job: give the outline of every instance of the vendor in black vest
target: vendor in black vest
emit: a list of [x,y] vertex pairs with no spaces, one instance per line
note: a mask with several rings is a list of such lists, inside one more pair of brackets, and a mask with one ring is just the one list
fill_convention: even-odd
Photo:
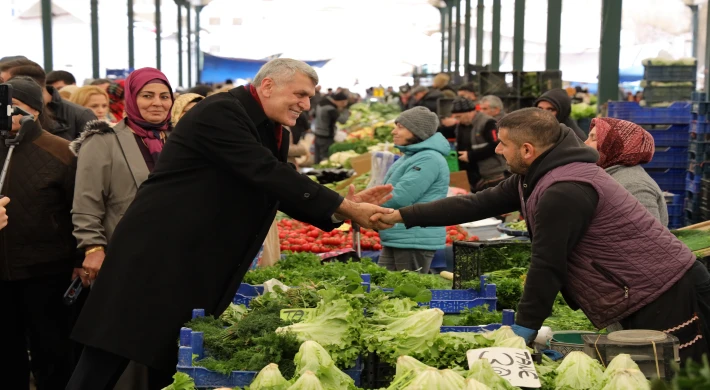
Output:
[[459,168],[466,171],[471,189],[474,193],[496,185],[507,177],[505,161],[502,156],[496,154],[495,150],[498,143],[497,126],[495,119],[482,113],[476,111],[475,103],[467,98],[460,97],[454,100],[452,112],[453,117],[458,121],[457,134],[457,150],[459,154]]

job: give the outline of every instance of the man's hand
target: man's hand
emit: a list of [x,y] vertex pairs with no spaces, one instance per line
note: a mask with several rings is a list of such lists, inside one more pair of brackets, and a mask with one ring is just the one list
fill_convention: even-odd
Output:
[[88,287],[90,283],[90,281],[83,268],[74,268],[71,280],[73,281],[76,277],[80,278],[84,287]]
[[398,223],[403,223],[403,220],[399,211],[400,210],[396,210],[390,214],[382,214],[378,213],[370,217],[370,222],[374,224],[376,230],[383,230],[388,229],[392,227]]
[[447,117],[440,120],[442,126],[449,127],[453,126],[457,124],[458,124],[458,120],[457,120],[452,117]]
[[5,206],[9,205],[10,199],[7,197],[4,197],[0,198],[0,229],[1,229],[7,226],[8,222],[8,217],[7,215]]
[[[385,208],[367,203],[356,203],[349,200],[345,199],[336,211],[337,215],[343,216],[351,220],[361,226],[371,229],[375,227],[375,223],[379,218],[374,221],[370,218],[377,214],[388,215],[394,212],[394,210]],[[380,222],[380,225],[387,226],[386,228],[392,227]]]
[[[86,276],[89,281],[95,280],[100,270],[105,257],[105,252],[102,250],[91,253],[86,256],[84,261],[82,265],[84,270],[83,276]],[[86,287],[89,284],[85,284]]]
[[468,151],[459,151],[459,160],[466,162],[469,162],[468,153]]
[[391,193],[394,187],[390,184],[377,186],[358,192],[360,193],[355,194],[355,186],[351,184],[347,195],[346,199],[356,203],[368,203],[380,206],[392,198]]

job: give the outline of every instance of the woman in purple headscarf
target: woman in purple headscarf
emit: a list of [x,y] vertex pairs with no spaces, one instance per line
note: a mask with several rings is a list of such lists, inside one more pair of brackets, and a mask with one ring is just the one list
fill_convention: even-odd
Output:
[[[170,114],[173,102],[172,89],[165,75],[155,68],[143,68],[133,72],[125,81],[125,117],[113,127],[102,121],[90,122],[80,137],[71,144],[70,148],[78,156],[75,191],[72,213],[74,232],[79,247],[85,254],[83,268],[88,280],[94,280],[98,274],[104,259],[104,252],[119,221],[134,198],[138,188],[153,170],[170,130]],[[137,389],[144,386],[134,383],[125,387]]]

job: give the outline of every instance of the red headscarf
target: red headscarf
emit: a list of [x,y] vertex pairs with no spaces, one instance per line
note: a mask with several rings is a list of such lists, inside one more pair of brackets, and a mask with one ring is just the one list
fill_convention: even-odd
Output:
[[125,107],[124,106],[124,90],[125,80],[120,80],[111,83],[107,89],[107,91],[109,98],[109,107],[112,115],[115,117],[116,121],[119,121],[123,119]]
[[172,89],[166,76],[160,71],[154,68],[146,68],[139,69],[130,74],[125,83],[125,110],[127,118],[127,123],[134,133],[140,137],[148,148],[155,161],[162,150],[166,136],[165,132],[169,129],[171,114],[169,109],[166,117],[161,123],[157,124],[147,122],[141,115],[137,103],[138,94],[145,85],[153,83],[161,83],[167,86],[171,96],[171,100],[174,100]]
[[655,148],[654,140],[651,134],[641,127],[631,122],[610,118],[594,118],[591,123],[591,128],[596,128],[597,148],[600,156],[597,165],[604,169],[616,165],[633,166],[650,162],[653,156]]

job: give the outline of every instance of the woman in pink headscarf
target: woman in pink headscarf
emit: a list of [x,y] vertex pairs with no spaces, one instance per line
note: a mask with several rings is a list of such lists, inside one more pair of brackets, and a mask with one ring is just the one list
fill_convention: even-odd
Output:
[[640,165],[650,162],[654,154],[655,144],[652,135],[639,126],[631,122],[612,118],[594,118],[591,123],[591,128],[585,144],[594,148],[599,152],[600,157],[597,164],[608,173],[628,191],[655,217],[666,227],[668,224],[668,213],[665,199],[659,186]]
[[[71,144],[71,149],[78,157],[72,216],[74,231],[78,246],[86,255],[83,264],[84,274],[93,281],[98,274],[104,259],[104,252],[118,223],[135,196],[137,190],[155,166],[170,129],[170,116],[173,100],[172,89],[165,75],[155,68],[143,68],[133,72],[125,81],[125,117],[113,127],[103,121],[90,122],[80,137]],[[134,381],[145,380],[145,375],[136,374],[140,367],[131,367],[122,378],[117,388],[141,389],[147,386]]]

